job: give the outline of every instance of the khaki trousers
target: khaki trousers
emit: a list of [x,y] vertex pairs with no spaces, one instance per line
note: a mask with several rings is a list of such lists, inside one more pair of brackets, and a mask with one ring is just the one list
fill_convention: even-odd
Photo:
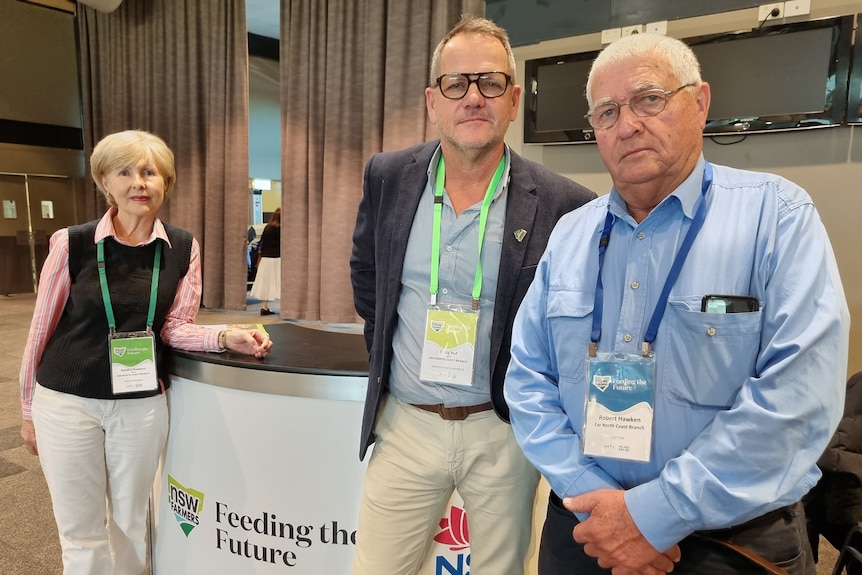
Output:
[[511,428],[492,411],[476,413],[461,421],[448,421],[435,414],[402,403],[387,394],[375,427],[376,443],[367,469],[358,522],[356,551],[352,575],[416,575],[426,560],[433,537],[440,531],[439,522],[456,487],[464,503],[469,530],[471,575],[523,575],[526,556],[531,538],[533,506],[539,475],[523,455],[515,441]]

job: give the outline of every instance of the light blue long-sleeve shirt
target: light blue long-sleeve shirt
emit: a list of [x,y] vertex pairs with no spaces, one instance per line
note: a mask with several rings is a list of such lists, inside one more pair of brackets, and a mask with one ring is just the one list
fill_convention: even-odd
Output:
[[[705,160],[701,157],[691,175],[638,225],[616,190],[563,217],[556,227],[514,324],[511,361],[504,389],[516,438],[528,457],[562,498],[605,488],[626,490],[626,504],[640,531],[655,548],[664,551],[694,531],[733,526],[800,499],[820,478],[816,463],[841,417],[846,374],[850,318],[831,245],[810,197],[796,184],[774,175],[714,166],[714,180],[704,200],[700,190]],[[604,303],[600,351],[639,352],[643,336],[674,258],[701,201],[706,201],[706,218],[670,295],[655,343],[656,381],[652,459],[647,463],[583,456],[581,448],[587,356],[599,263],[598,245],[607,210],[616,216],[603,265]],[[720,314],[700,312],[701,298],[708,294],[754,295],[761,304],[758,312]]]
[[[393,339],[393,359],[391,365],[390,392],[402,402],[417,404],[443,404],[449,407],[481,404],[491,400],[490,346],[493,314],[505,223],[510,156],[507,147],[505,171],[493,195],[481,251],[483,279],[474,359],[473,384],[468,386],[420,381],[419,377],[426,326],[426,314],[430,299],[430,263],[436,170],[441,152],[439,146],[429,164],[427,181],[410,230],[401,280],[401,293],[397,308],[399,320]],[[479,253],[478,236],[481,201],[456,216],[447,192],[443,200],[440,236],[440,255],[438,304],[470,304]]]

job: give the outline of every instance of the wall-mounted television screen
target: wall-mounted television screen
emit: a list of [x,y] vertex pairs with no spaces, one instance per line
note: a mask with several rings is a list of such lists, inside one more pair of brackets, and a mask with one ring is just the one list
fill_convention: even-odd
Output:
[[862,14],[857,14],[857,31],[850,75],[848,96],[847,123],[852,124],[862,124],[862,34],[860,34],[858,26],[862,23]]
[[593,129],[585,118],[588,109],[585,93],[586,82],[592,63],[599,51],[593,51],[525,61],[524,122],[524,139],[526,143],[584,143],[593,141]]
[[765,27],[748,32],[685,39],[697,56],[701,66],[702,78],[710,84],[712,97],[705,135],[733,133],[759,133],[777,130],[792,130],[840,125],[844,121],[854,16],[833,18]]
[[[768,26],[745,32],[719,34],[684,39],[692,48],[701,63],[702,77],[711,85],[712,101],[704,135],[761,133],[777,130],[793,130],[841,125],[845,120],[854,17],[849,15],[810,21]],[[594,141],[594,131],[584,117],[588,110],[584,94],[589,69],[599,50],[525,61],[524,139],[526,143],[582,143]],[[862,96],[862,65],[857,41],[855,83],[856,109]],[[859,121],[858,109],[854,117]]]

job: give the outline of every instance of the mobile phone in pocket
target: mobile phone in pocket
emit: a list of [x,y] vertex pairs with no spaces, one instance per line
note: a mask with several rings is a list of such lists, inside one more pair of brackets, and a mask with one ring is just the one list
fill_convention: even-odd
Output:
[[759,311],[759,300],[753,296],[727,295],[708,294],[702,298],[701,311],[708,313],[747,313]]

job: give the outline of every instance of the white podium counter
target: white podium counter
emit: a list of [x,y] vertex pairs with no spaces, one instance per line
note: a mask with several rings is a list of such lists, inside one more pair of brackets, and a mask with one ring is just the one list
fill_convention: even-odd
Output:
[[[286,323],[265,326],[275,343],[268,357],[259,359],[229,352],[223,354],[171,351],[170,429],[165,458],[153,492],[151,564],[154,575],[183,575],[203,573],[210,575],[348,575],[354,551],[357,518],[366,464],[358,460],[359,434],[367,381],[367,353],[362,335],[317,330]],[[437,529],[422,575],[468,575],[470,571],[469,541],[463,504],[456,491]],[[540,532],[547,500],[547,487],[543,481],[534,518],[534,537],[526,574],[536,573],[536,535]]]
[[348,574],[353,553],[357,512],[366,465],[358,460],[359,433],[367,378],[367,355],[362,335],[322,331],[285,323],[265,326],[275,343],[267,359],[258,359],[229,352],[221,354],[171,351],[170,429],[165,459],[154,493],[152,564],[155,575],[219,574]]

